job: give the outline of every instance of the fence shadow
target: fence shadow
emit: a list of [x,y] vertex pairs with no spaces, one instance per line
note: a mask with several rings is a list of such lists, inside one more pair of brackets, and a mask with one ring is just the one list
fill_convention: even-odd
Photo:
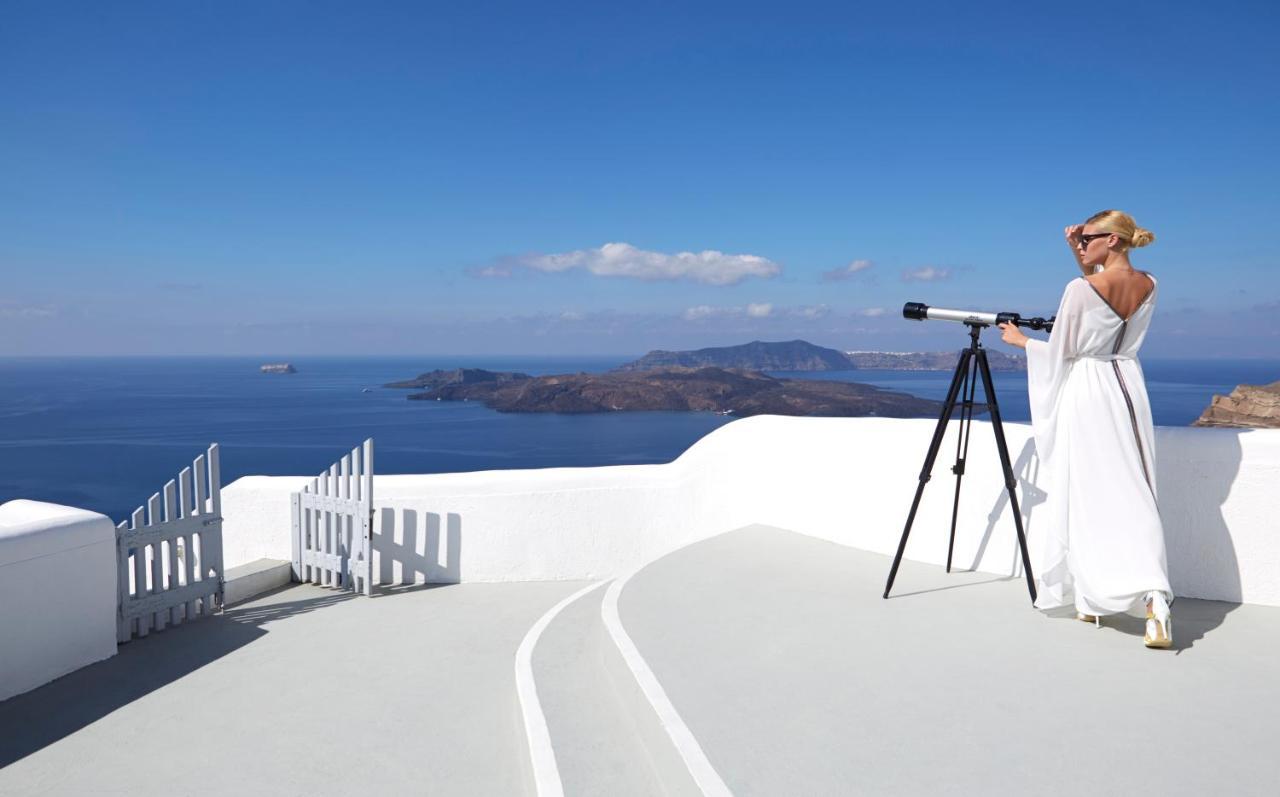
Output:
[[375,579],[380,585],[403,584],[455,584],[461,582],[461,555],[462,521],[460,514],[452,513],[440,514],[404,508],[399,510],[387,507],[379,510],[372,546],[375,558]]
[[164,630],[120,646],[116,656],[75,671],[50,683],[0,703],[0,769],[27,756],[87,726],[126,705],[266,635],[263,624],[310,612],[355,597],[346,591],[287,601],[287,587],[242,607],[233,607],[221,614]]

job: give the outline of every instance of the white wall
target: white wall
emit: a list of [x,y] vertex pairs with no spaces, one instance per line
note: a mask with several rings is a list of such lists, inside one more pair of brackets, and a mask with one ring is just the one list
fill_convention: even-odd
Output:
[[[375,476],[375,577],[384,582],[406,580],[441,582],[604,578],[645,562],[684,542],[750,524],[752,507],[741,502],[733,463],[716,462],[716,449],[702,447],[666,465],[569,468],[428,475]],[[228,567],[265,557],[291,558],[289,495],[309,480],[299,477],[253,477],[242,478],[223,488],[224,556]]]
[[[1166,538],[1171,584],[1178,595],[1280,606],[1280,430],[1247,430],[1156,427],[1155,434],[1157,491]],[[776,454],[776,467],[760,469],[756,490],[763,498],[755,520],[891,556],[899,541],[936,421],[929,420],[765,418],[750,431],[753,445]],[[974,421],[956,531],[955,566],[1006,575],[1021,574],[1015,532],[990,423]],[[945,563],[954,489],[955,429],[941,447],[905,552],[908,559],[939,564]],[[1036,520],[1045,495],[1039,487],[1039,466],[1029,424],[1004,424],[1034,571],[1038,568],[1044,535]]]
[[0,700],[26,691],[93,662],[116,654],[116,555],[114,525],[106,516],[84,510],[34,501],[18,500],[0,504]]
[[[604,578],[616,575],[681,545],[752,523],[764,523],[891,555],[896,548],[935,424],[933,420],[758,417],[734,421],[703,438],[676,461],[662,465],[553,469],[375,477],[377,572],[382,580],[477,581]],[[1174,589],[1178,595],[1280,605],[1280,430],[1156,428],[1157,479]],[[957,530],[955,566],[1001,574],[1020,574],[1012,522],[990,425],[975,420]],[[289,559],[289,493],[302,487],[305,477],[246,477],[223,489],[225,552],[228,567],[264,557]],[[906,553],[908,559],[940,564],[945,561],[954,485],[955,423],[925,493]],[[1005,424],[1035,568],[1042,536],[1035,522],[1044,495],[1037,486],[1038,466],[1028,424]]]

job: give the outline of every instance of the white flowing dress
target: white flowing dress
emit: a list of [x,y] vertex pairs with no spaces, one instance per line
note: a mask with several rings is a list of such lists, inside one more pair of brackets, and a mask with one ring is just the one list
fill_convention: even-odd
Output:
[[1153,423],[1141,366],[1136,358],[1153,316],[1157,286],[1153,276],[1151,291],[1127,320],[1083,276],[1066,285],[1049,340],[1028,339],[1026,346],[1029,394],[1033,429],[1046,497],[1044,516],[1035,523],[1046,531],[1037,581],[1037,609],[1052,609],[1074,603],[1075,610],[1094,615],[1127,612],[1144,615],[1146,593],[1160,590],[1171,603],[1163,529],[1157,506],[1154,464]]

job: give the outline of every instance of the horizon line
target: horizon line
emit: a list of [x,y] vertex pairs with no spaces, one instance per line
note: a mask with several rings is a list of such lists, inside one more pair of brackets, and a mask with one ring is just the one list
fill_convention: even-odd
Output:
[[[235,353],[212,354],[208,353],[110,353],[0,354],[0,360],[77,359],[152,359],[176,358],[193,359],[246,359],[261,360],[264,364],[280,360],[367,359],[395,359],[452,357],[465,358],[495,358],[560,359],[567,360],[597,358],[602,359],[632,358],[638,359],[653,351],[673,351],[669,350],[651,350],[643,354],[601,353],[563,354],[547,353],[410,353],[382,354],[257,354]],[[1280,362],[1280,357],[1256,356],[1221,357],[1195,356],[1186,357],[1154,355],[1138,359],[1152,361],[1235,361]],[[862,350],[836,350],[846,354],[890,354],[901,355],[958,352],[960,348],[948,348],[914,351]],[[1012,357],[1026,356],[1016,353],[1002,352]],[[728,347],[703,347],[708,348],[732,348]],[[987,351],[1001,351],[996,348]],[[680,350],[690,352],[696,350]]]

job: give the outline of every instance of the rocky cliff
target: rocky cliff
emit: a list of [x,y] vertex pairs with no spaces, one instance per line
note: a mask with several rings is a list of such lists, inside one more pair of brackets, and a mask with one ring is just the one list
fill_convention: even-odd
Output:
[[1192,425],[1210,427],[1239,427],[1280,428],[1280,380],[1264,386],[1240,385],[1229,396],[1214,395],[1210,405]]

